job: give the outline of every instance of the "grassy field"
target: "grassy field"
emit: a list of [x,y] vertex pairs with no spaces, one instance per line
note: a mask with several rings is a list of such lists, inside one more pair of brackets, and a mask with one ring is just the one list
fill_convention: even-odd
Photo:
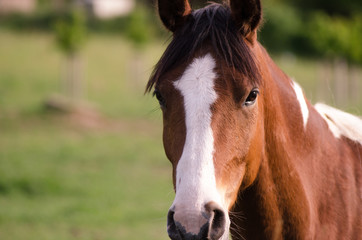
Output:
[[[90,127],[74,119],[55,114],[47,113],[43,108],[44,101],[51,95],[59,91],[59,81],[63,60],[49,35],[37,33],[15,33],[0,31],[0,38],[0,240],[31,239],[166,239],[165,225],[167,210],[171,203],[173,196],[170,172],[170,166],[163,153],[161,138],[161,116],[156,103],[148,96],[143,95],[144,85],[154,63],[161,53],[162,46],[154,44],[136,53],[131,44],[119,37],[111,37],[93,36],[85,49],[83,65],[87,99],[96,106],[104,116]],[[132,71],[132,61],[143,68]]]
[[[102,116],[90,124],[76,118],[47,112],[43,107],[45,100],[54,93],[59,92],[60,85],[59,81],[64,63],[63,57],[57,50],[50,35],[39,33],[15,33],[0,29],[0,240],[83,239],[145,239],[152,240],[167,239],[166,230],[166,214],[174,196],[171,181],[171,168],[163,152],[161,137],[161,115],[156,102],[149,96],[143,96],[144,85],[153,67],[165,47],[159,43],[151,43],[143,49],[134,49],[133,45],[119,36],[91,36],[82,56],[86,99],[97,107]],[[296,78],[306,90],[308,96],[315,97],[315,82],[317,75],[316,61],[296,59],[292,62],[282,57],[276,57],[277,61],[284,70]],[[359,102],[352,106],[355,112],[361,112],[362,104]]]

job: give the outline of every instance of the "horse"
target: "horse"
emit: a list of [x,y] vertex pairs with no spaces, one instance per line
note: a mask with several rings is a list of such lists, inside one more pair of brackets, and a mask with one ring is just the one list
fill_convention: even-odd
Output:
[[280,70],[257,39],[257,32],[262,20],[262,10],[260,0],[231,0],[226,3],[212,3],[194,11],[187,0],[158,0],[158,13],[165,27],[172,32],[171,41],[155,67],[146,86],[146,92],[152,92],[159,102],[163,117],[163,142],[165,153],[172,165],[172,180],[176,196],[167,214],[167,231],[171,240],[221,239],[329,239],[361,239],[362,232],[362,120],[358,117],[320,103],[313,105],[307,100],[300,85]]

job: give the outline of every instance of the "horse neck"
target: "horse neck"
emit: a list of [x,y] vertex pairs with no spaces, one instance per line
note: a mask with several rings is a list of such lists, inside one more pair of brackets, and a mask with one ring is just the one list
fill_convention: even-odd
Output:
[[[362,209],[358,203],[361,198],[362,181],[361,160],[362,145],[360,140],[355,136],[343,131],[345,126],[337,126],[342,132],[342,136],[337,136],[332,132],[327,123],[311,104],[304,97],[300,89],[298,93],[295,83],[278,68],[261,46],[257,45],[253,50],[262,71],[263,84],[260,88],[262,96],[259,107],[262,118],[264,133],[262,134],[264,143],[259,151],[263,153],[257,177],[251,186],[240,192],[234,211],[241,212],[245,217],[244,221],[239,219],[231,213],[232,227],[245,230],[236,231],[236,235],[240,234],[247,239],[318,239],[339,234],[347,239],[354,239],[361,234],[351,226],[361,226],[361,219]],[[336,125],[340,121],[345,121],[358,130],[361,125],[358,119],[343,114],[343,119],[337,119]],[[333,226],[330,219],[334,221]]]

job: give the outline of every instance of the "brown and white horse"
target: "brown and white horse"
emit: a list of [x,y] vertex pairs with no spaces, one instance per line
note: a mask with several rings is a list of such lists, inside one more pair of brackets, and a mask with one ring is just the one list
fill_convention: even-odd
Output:
[[288,77],[277,67],[257,40],[257,31],[261,18],[260,0],[230,0],[228,4],[212,4],[198,10],[192,10],[187,0],[158,0],[158,8],[160,17],[166,27],[173,32],[172,40],[156,67],[147,86],[147,91],[154,91],[163,112],[163,141],[166,154],[173,166],[173,179],[176,195],[168,214],[168,234],[173,240],[208,239],[229,239],[229,234],[234,239],[362,239],[362,122],[360,118],[321,104],[314,106],[307,101],[300,86]]

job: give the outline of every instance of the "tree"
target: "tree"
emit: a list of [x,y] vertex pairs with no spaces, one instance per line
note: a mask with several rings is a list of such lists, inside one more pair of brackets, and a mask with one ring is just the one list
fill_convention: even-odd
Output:
[[79,101],[82,97],[82,88],[81,69],[79,57],[79,53],[81,49],[84,45],[86,38],[86,18],[84,13],[80,8],[70,7],[68,11],[65,11],[57,21],[55,25],[55,30],[56,40],[57,44],[66,57],[66,70],[62,82],[63,87],[64,95],[74,102]]

